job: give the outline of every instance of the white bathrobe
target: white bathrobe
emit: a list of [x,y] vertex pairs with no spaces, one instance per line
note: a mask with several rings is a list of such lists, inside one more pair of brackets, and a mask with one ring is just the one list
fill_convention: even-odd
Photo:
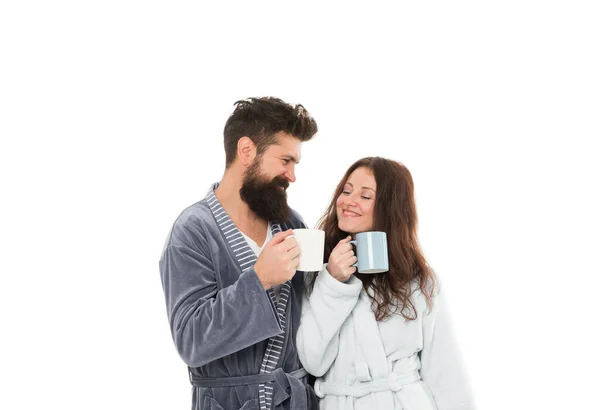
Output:
[[[345,284],[331,277],[325,266],[318,275],[312,294],[304,297],[301,322],[297,335],[297,345],[299,357],[305,369],[318,378],[315,384],[315,390],[321,399],[320,408],[330,410],[401,410],[470,410],[475,408],[470,389],[453,333],[447,309],[441,292],[437,292],[433,300],[433,308],[428,310],[424,296],[417,289],[413,294],[413,300],[417,313],[417,320],[406,320],[398,313],[380,322],[376,322],[369,296],[362,288],[362,282],[353,276]],[[312,278],[307,274],[307,283]]]

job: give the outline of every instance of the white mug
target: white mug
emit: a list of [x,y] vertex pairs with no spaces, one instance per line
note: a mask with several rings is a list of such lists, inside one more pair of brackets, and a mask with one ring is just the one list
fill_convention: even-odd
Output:
[[299,262],[298,271],[320,271],[323,265],[325,232],[323,230],[313,229],[293,229],[293,236],[296,240],[300,249]]

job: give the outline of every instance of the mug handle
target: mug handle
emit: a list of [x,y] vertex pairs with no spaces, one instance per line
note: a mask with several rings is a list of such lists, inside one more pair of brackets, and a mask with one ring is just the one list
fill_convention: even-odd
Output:
[[[357,246],[357,242],[356,240],[352,240],[347,243],[349,243],[355,246],[356,248]],[[359,268],[358,267],[358,261],[351,265],[351,266]]]

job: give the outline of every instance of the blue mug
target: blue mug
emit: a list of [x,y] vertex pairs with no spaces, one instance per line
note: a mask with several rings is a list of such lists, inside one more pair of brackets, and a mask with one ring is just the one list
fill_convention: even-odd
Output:
[[361,273],[370,274],[385,272],[389,270],[388,261],[388,257],[387,236],[385,232],[373,231],[357,233],[354,240],[349,242],[355,245],[356,249],[357,262],[353,266],[357,266],[357,271]]

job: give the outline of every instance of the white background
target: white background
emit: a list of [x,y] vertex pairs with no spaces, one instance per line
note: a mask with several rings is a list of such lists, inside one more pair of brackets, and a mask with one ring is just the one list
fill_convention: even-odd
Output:
[[171,341],[157,263],[170,226],[181,210],[203,197],[210,183],[221,179],[224,163],[222,128],[237,99],[271,94],[292,103],[302,103],[315,117],[321,129],[313,141],[304,144],[297,182],[289,189],[290,203],[314,226],[346,168],[359,157],[379,154],[405,163],[415,179],[422,248],[447,287],[454,320],[480,409],[598,409],[598,318],[600,201],[599,197],[600,15],[592,1],[413,2],[399,6],[388,3],[317,5],[304,2],[172,2],[124,1],[6,1],[0,6],[1,264],[0,409],[188,409],[192,398],[186,370]]

